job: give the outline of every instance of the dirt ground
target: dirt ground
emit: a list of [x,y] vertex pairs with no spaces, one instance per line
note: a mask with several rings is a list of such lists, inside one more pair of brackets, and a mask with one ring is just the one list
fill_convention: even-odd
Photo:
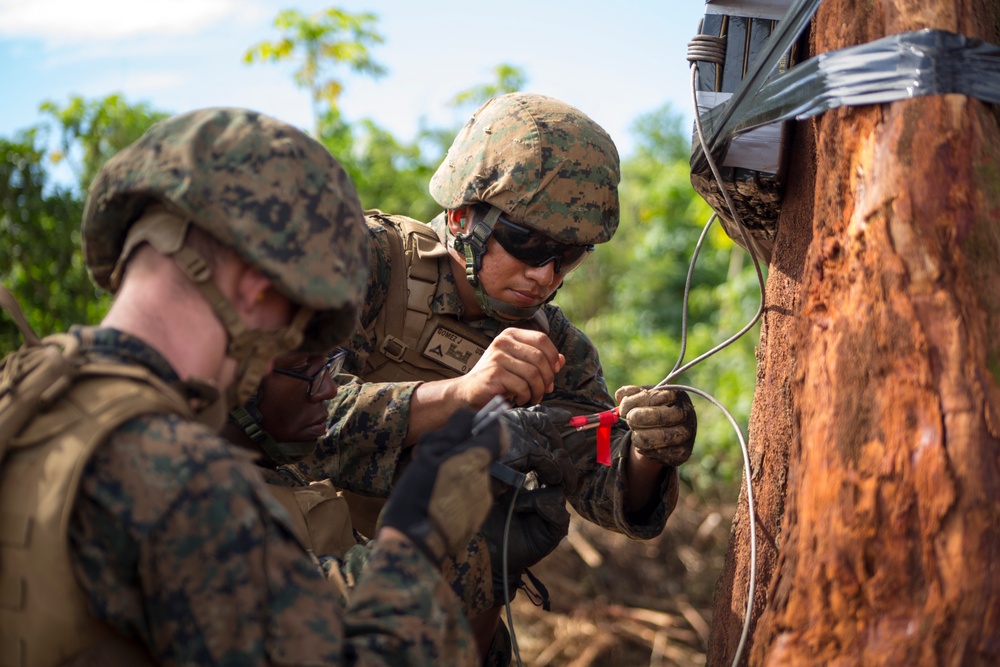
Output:
[[546,612],[532,604],[523,590],[519,592],[512,606],[515,636],[524,667],[572,667],[695,666],[704,665],[715,587],[724,559],[735,507],[732,503],[710,502],[696,499],[690,494],[685,494],[660,537],[643,543],[599,528],[573,515],[569,535],[552,555],[531,570],[550,592],[552,611]]

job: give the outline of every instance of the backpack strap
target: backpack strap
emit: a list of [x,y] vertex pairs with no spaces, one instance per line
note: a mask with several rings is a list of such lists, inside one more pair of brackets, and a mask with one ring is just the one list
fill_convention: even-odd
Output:
[[[79,339],[71,334],[64,333],[48,336],[34,344],[28,343],[8,355],[0,364],[0,460],[8,449],[22,446],[33,439],[19,436],[36,415],[44,412],[66,393],[80,383],[94,379],[119,380],[126,382],[122,387],[146,386],[169,402],[170,411],[204,422],[206,413],[196,414],[191,404],[192,399],[202,404],[213,405],[214,389],[203,386],[196,382],[169,384],[145,367],[104,361],[90,361],[79,352]],[[35,420],[29,428],[34,429],[37,438],[39,428],[49,434],[56,433],[67,425],[54,419]],[[123,387],[120,401],[108,404],[107,411],[111,418],[129,405],[129,390]]]
[[15,436],[35,415],[43,411],[68,389],[76,375],[79,341],[73,335],[57,334],[42,341],[30,342],[8,355],[0,364],[0,460]]

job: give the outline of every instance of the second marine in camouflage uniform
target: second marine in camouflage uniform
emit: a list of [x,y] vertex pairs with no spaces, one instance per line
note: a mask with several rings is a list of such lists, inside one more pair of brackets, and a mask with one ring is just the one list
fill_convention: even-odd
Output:
[[[566,273],[580,263],[594,243],[608,242],[617,227],[619,166],[616,148],[604,130],[574,107],[545,96],[517,93],[491,100],[478,111],[460,133],[431,182],[431,194],[447,210],[430,223],[431,234],[409,219],[369,211],[372,267],[360,324],[348,346],[351,352],[338,394],[331,403],[330,428],[312,457],[299,467],[310,478],[330,477],[335,485],[364,495],[383,496],[391,489],[416,435],[457,404],[478,409],[495,393],[506,393],[523,407],[504,417],[538,448],[558,448],[569,453],[579,481],[567,489],[569,500],[585,519],[640,540],[659,535],[677,500],[676,466],[689,456],[695,433],[694,410],[685,394],[622,388],[624,420],[612,427],[611,466],[597,463],[595,431],[566,432],[566,418],[614,408],[595,347],[555,304],[548,303]],[[445,383],[477,379],[489,355],[503,360],[473,398],[466,386],[463,400],[429,407],[419,393]],[[429,353],[450,341],[461,348],[465,364],[439,365]],[[539,375],[500,387],[496,377],[514,368],[520,380],[534,372]],[[491,294],[486,287],[513,280],[520,293]],[[471,602],[474,612],[501,602],[494,598]],[[515,277],[496,276],[502,261]],[[632,405],[641,419],[627,423]],[[410,293],[400,303],[400,281]],[[458,567],[472,567],[473,558]]]

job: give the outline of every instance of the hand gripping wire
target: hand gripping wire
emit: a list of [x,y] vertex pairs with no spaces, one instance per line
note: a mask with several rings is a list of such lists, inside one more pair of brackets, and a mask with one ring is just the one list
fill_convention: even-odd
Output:
[[668,375],[653,388],[679,390],[696,394],[706,399],[722,411],[737,435],[742,453],[747,494],[751,548],[750,574],[747,603],[741,637],[732,663],[734,667],[739,664],[748,636],[756,583],[757,553],[756,522],[752,486],[752,474],[747,444],[741,428],[732,415],[719,401],[705,391],[686,385],[671,384],[671,380],[706,359],[729,346],[753,328],[762,317],[764,305],[764,280],[757,254],[728,192],[715,159],[706,144],[705,136],[697,109],[696,90],[698,62],[722,62],[724,55],[724,45],[716,38],[705,35],[698,35],[689,46],[688,59],[691,63],[691,89],[698,137],[703,156],[720,188],[721,193],[742,237],[743,242],[753,261],[760,291],[760,299],[757,311],[748,323],[728,339],[684,365],[687,344],[688,308],[692,279],[696,262],[709,230],[717,216],[714,212],[704,227],[693,252],[685,282],[682,311],[680,352],[676,363]]

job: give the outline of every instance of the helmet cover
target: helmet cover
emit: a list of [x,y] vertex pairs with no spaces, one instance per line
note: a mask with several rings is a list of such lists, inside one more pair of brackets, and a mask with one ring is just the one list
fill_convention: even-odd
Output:
[[574,107],[551,97],[528,93],[513,93],[493,98],[477,110],[455,139],[445,159],[431,179],[430,194],[446,210],[483,201],[497,207],[513,220],[560,242],[572,244],[593,244],[607,242],[616,230],[619,220],[618,186],[620,179],[619,155],[612,139],[598,124]]
[[350,335],[367,280],[368,266],[367,236],[362,209],[350,178],[326,148],[297,128],[257,112],[231,108],[211,108],[187,113],[161,121],[104,165],[89,190],[82,225],[84,259],[96,284],[113,292],[119,287],[112,279],[130,227],[148,206],[157,203],[212,235],[272,281],[276,289],[294,303],[317,311],[306,328],[303,349],[326,350]]

